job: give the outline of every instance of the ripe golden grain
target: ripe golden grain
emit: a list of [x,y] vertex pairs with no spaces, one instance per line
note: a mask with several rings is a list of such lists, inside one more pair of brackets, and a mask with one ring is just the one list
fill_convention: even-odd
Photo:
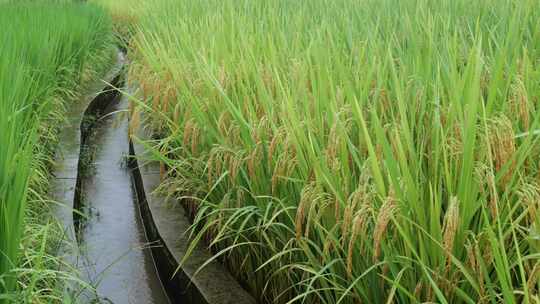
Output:
[[261,159],[261,155],[262,148],[260,144],[257,144],[253,150],[247,158],[248,174],[251,179],[255,179],[255,174],[256,168],[260,163]]
[[276,149],[281,138],[280,132],[277,132],[273,137],[270,143],[268,150],[268,166],[271,167],[273,159],[274,154]]
[[369,210],[367,205],[363,205],[361,209],[357,213],[354,219],[353,223],[353,227],[351,235],[348,246],[347,265],[347,273],[349,277],[352,277],[353,256],[355,245],[356,240],[359,235],[364,235],[365,226],[367,222],[368,215],[368,210]]
[[535,284],[536,285],[539,283],[540,279],[540,262],[537,262],[531,271],[527,282],[527,287],[528,291],[532,293],[535,288]]
[[141,117],[140,111],[138,107],[134,107],[132,112],[131,113],[131,117],[129,121],[128,134],[130,138],[134,135],[136,130],[138,129],[140,125],[140,121]]
[[182,142],[184,147],[187,147],[189,144],[189,140],[191,139],[192,127],[192,122],[191,120],[187,120],[184,125],[183,136],[183,140]]
[[446,262],[447,269],[450,265],[451,260],[452,252],[454,245],[455,238],[459,227],[459,200],[455,197],[451,197],[449,205],[444,217],[443,230],[443,248],[447,257]]
[[[495,166],[495,169],[497,173],[501,172],[507,165],[510,168],[506,168],[505,174],[500,181],[501,186],[505,187],[511,179],[513,173],[513,169],[516,165],[516,161],[512,159],[516,151],[516,147],[512,125],[511,121],[505,116],[501,116],[501,117],[494,119],[488,133]],[[512,163],[508,162],[512,161]]]
[[295,220],[295,225],[296,239],[298,240],[302,237],[303,227],[306,215],[306,210],[309,209],[313,199],[313,195],[314,187],[312,184],[307,184],[303,189],[300,197],[300,201],[298,205]]
[[334,199],[334,215],[337,223],[338,222],[339,222],[341,215],[340,208],[341,210],[341,203],[340,199],[336,196]]
[[375,227],[373,235],[374,240],[373,261],[378,261],[380,256],[381,244],[389,223],[397,209],[397,202],[392,192],[386,199],[380,209],[375,223]]
[[193,124],[191,135],[191,152],[192,154],[196,154],[200,139],[200,128],[195,124]]

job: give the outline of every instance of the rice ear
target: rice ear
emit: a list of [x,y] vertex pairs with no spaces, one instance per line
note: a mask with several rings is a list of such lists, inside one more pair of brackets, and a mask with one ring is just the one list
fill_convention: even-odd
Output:
[[184,125],[183,136],[183,140],[182,142],[184,147],[187,147],[192,136],[193,127],[192,122],[191,120],[187,120]]
[[347,204],[344,211],[343,220],[341,228],[342,240],[343,247],[346,243],[349,230],[350,225],[351,227],[352,216],[353,212],[351,204]]
[[191,137],[191,151],[192,155],[196,154],[200,139],[200,129],[195,123],[192,128]]
[[353,260],[354,246],[358,236],[362,234],[365,228],[366,223],[367,219],[368,211],[367,205],[364,205],[362,209],[359,210],[354,219],[353,223],[353,227],[350,239],[349,240],[347,260],[347,273],[349,277],[352,277],[352,270]]
[[334,216],[336,220],[336,222],[339,222],[341,215],[341,203],[339,198],[337,197],[335,197],[334,200]]
[[306,215],[306,210],[308,209],[311,202],[313,193],[313,189],[311,184],[307,184],[302,191],[299,204],[298,204],[295,221],[295,225],[296,239],[298,240],[302,237],[303,227]]
[[380,209],[375,223],[375,227],[373,235],[374,240],[373,253],[373,261],[375,262],[379,260],[381,248],[381,243],[384,237],[389,223],[397,209],[397,202],[392,192],[386,199]]
[[132,138],[135,133],[135,129],[136,130],[140,127],[141,115],[139,107],[134,106],[131,112],[131,116],[129,121],[128,132],[129,137]]
[[529,277],[527,283],[527,287],[528,291],[532,293],[535,287],[539,282],[540,280],[540,262],[537,262],[533,268],[530,272]]
[[489,130],[488,140],[491,146],[491,152],[493,155],[493,159],[495,167],[495,171],[499,173],[505,169],[505,173],[500,180],[500,186],[506,187],[510,181],[514,172],[513,169],[516,165],[516,161],[513,156],[516,152],[516,145],[514,135],[515,133],[512,127],[511,121],[504,115],[493,120]]
[[443,230],[443,247],[446,257],[446,267],[450,267],[452,252],[454,247],[454,243],[459,226],[459,202],[457,197],[451,197],[449,205],[444,217]]

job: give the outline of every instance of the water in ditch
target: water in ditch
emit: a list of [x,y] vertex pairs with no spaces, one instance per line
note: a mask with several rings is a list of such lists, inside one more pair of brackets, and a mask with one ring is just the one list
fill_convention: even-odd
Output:
[[109,114],[96,121],[83,151],[81,158],[83,162],[82,181],[82,210],[84,217],[77,226],[77,236],[81,254],[80,261],[82,275],[97,288],[98,303],[133,304],[169,303],[155,268],[136,205],[135,194],[126,161],[129,149],[127,130],[128,126],[126,114],[118,111],[126,108],[127,101],[122,100],[108,109]]

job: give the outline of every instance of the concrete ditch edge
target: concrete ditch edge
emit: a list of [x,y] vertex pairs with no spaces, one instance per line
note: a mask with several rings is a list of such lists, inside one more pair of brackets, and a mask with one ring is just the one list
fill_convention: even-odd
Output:
[[[97,120],[106,115],[107,108],[111,106],[114,103],[119,101],[121,97],[121,93],[115,88],[119,88],[123,87],[124,77],[122,70],[123,63],[109,82],[90,102],[82,115],[80,127],[80,139],[81,153],[82,151],[82,147],[85,147],[88,141],[88,137],[91,135],[91,131]],[[85,169],[85,161],[80,154],[77,169],[77,177],[73,205],[73,222],[76,232],[80,217],[80,213],[75,211],[81,210],[83,200],[81,187],[82,179],[81,175]],[[94,119],[87,120],[91,117]]]

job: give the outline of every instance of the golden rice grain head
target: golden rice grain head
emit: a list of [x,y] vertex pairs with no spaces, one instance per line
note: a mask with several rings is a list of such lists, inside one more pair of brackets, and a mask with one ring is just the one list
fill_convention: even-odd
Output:
[[191,120],[187,120],[184,125],[183,136],[183,146],[186,147],[189,145],[189,142],[192,136],[192,132],[193,124]]
[[338,140],[337,131],[337,119],[339,118],[336,118],[329,132],[327,141],[326,154],[327,160],[329,161],[337,157],[337,144]]
[[169,103],[173,101],[175,97],[175,93],[174,88],[170,87],[168,87],[164,96],[161,107],[162,107],[162,111],[165,113],[167,113],[169,108]]
[[367,193],[366,194],[366,189],[362,184],[362,187],[357,188],[352,194],[350,197],[349,202],[353,209],[356,209],[356,207],[364,205],[366,203],[366,199]]
[[389,140],[390,142],[393,155],[399,155],[400,153],[400,146],[401,144],[400,139],[401,137],[400,132],[400,128],[397,124],[393,124],[393,128],[388,132],[390,133]]
[[351,235],[348,246],[347,265],[347,273],[349,277],[352,277],[352,268],[353,262],[354,246],[358,236],[364,234],[363,232],[365,228],[368,216],[368,206],[364,205],[357,213],[354,219],[353,223],[353,227]]
[[499,201],[496,182],[495,181],[495,177],[493,171],[489,170],[487,173],[486,178],[487,184],[489,188],[489,207],[491,215],[493,220],[496,220],[498,217],[498,201]]
[[235,155],[231,153],[231,154],[228,155],[226,165],[227,163],[227,169],[229,173],[229,178],[231,182],[233,185],[236,178],[235,173],[236,169],[235,167],[236,159],[236,155]]
[[341,202],[339,198],[339,197],[336,196],[334,199],[334,215],[337,223],[338,222],[339,222],[341,215]]
[[540,262],[537,262],[531,271],[530,270],[529,277],[527,283],[527,288],[530,293],[533,293],[536,285],[538,285],[540,282]]
[[251,179],[255,179],[256,167],[260,165],[262,158],[261,154],[262,150],[262,148],[261,144],[257,144],[253,150],[248,157],[248,174]]
[[298,165],[298,160],[295,158],[291,158],[287,160],[286,171],[286,176],[289,177],[293,176],[293,172],[294,172]]
[[538,211],[540,207],[540,187],[536,183],[532,182],[525,182],[520,185],[518,191],[518,195],[519,199],[523,206],[527,208],[529,225],[531,225],[538,221],[540,215]]
[[304,222],[306,216],[306,212],[309,208],[311,204],[311,200],[313,199],[313,193],[314,189],[312,184],[306,184],[303,189],[301,193],[300,200],[297,209],[295,220],[295,225],[296,239],[299,240],[302,235]]
[[297,165],[296,159],[292,158],[286,158],[289,157],[285,154],[282,154],[275,165],[272,177],[272,191],[276,190],[278,185],[281,178],[285,176],[289,177],[292,176],[295,169]]
[[230,158],[229,169],[231,180],[231,182],[234,182],[236,179],[238,175],[239,169],[242,163],[242,159],[241,155],[235,155],[235,156]]
[[452,197],[449,204],[448,208],[445,213],[443,225],[443,248],[447,257],[447,267],[451,266],[450,265],[451,259],[455,239],[459,226],[459,202],[457,197]]
[[451,127],[450,125],[450,130],[447,136],[447,142],[446,144],[448,148],[449,154],[455,157],[459,157],[463,152],[464,147],[463,146],[463,139],[461,126],[457,123],[454,123]]
[[240,131],[240,127],[237,125],[233,125],[231,129],[232,131],[232,136],[230,136],[231,142],[233,144],[237,145],[241,145],[242,143]]
[[[511,167],[506,170],[505,174],[501,179],[501,185],[506,186],[510,180],[514,171],[513,169],[516,165],[516,161],[512,160],[516,150],[516,145],[514,136],[514,132],[511,121],[505,116],[501,116],[492,120],[492,122],[488,131],[488,138],[493,156],[496,172],[498,173],[504,169],[507,164]],[[512,163],[508,162],[512,161]]]
[[473,272],[476,272],[477,270],[478,264],[475,253],[474,248],[475,247],[471,244],[466,244],[465,247],[467,255],[467,263],[470,268]]
[[416,285],[413,293],[416,300],[420,300],[420,299],[422,295],[423,285],[422,281],[419,281]]
[[250,131],[250,135],[253,141],[253,142],[257,144],[260,143],[261,139],[259,135],[258,130],[257,128],[252,128]]
[[141,117],[140,110],[138,107],[135,107],[131,113],[131,117],[129,121],[128,134],[130,138],[134,135],[136,130],[138,129],[140,125],[140,121]]
[[218,130],[221,136],[226,137],[228,137],[228,135],[230,124],[229,114],[227,111],[223,111],[219,116],[217,126],[218,124]]
[[426,302],[423,303],[435,304],[434,303],[434,301],[435,295],[431,286],[432,285],[426,285],[428,286],[427,289]]
[[330,162],[329,167],[329,168],[332,174],[337,177],[341,176],[341,171],[343,168],[343,167],[339,158],[335,158]]
[[179,103],[175,104],[174,107],[173,122],[175,129],[175,131],[179,131],[178,130],[180,126],[180,120],[179,122],[181,108],[181,104]]
[[341,226],[342,242],[343,247],[346,243],[349,232],[350,226],[351,226],[352,218],[354,211],[353,206],[349,205],[348,203],[344,210],[343,220]]
[[292,140],[291,141],[289,137],[288,136],[285,142],[286,152],[287,153],[289,158],[292,159],[296,158],[297,154],[297,149],[295,145]]
[[278,160],[278,161],[274,167],[273,173],[271,179],[271,190],[274,195],[275,195],[278,184],[280,175],[282,174],[282,169],[284,166],[280,163],[282,163],[282,159],[281,156]]
[[265,139],[269,138],[272,134],[272,127],[270,119],[267,114],[265,114],[259,118],[259,123],[257,129],[258,133],[259,133],[261,138],[260,143],[264,139]]
[[519,96],[520,105],[519,108],[519,112],[521,120],[525,129],[528,130],[530,126],[530,112],[528,100],[526,93],[526,91]]
[[191,136],[191,152],[192,154],[196,154],[199,143],[201,138],[200,137],[200,128],[195,124],[194,124],[192,129]]
[[161,83],[155,76],[154,78],[153,85],[151,91],[152,99],[153,97],[152,104],[152,108],[154,112],[157,112],[159,110],[159,106],[161,102],[161,95],[162,97],[161,90]]
[[222,151],[218,150],[216,153],[215,162],[215,168],[216,176],[220,176],[222,174],[222,170],[224,162],[224,155]]
[[397,209],[397,202],[393,194],[391,192],[379,210],[376,220],[375,225],[373,236],[374,241],[374,245],[373,260],[378,262],[380,255],[381,247],[381,243],[385,235],[388,226],[393,216]]
[[[479,262],[480,257],[481,257],[479,245],[478,241],[475,239],[473,244],[470,245],[470,251],[469,253],[469,248],[467,248],[468,250],[467,255],[468,253],[468,258],[470,261],[470,265],[477,276],[478,282],[478,284],[480,288],[479,292],[481,300],[483,298],[484,298],[485,292],[485,286],[484,273]],[[483,299],[482,301],[483,304]]]
[[523,82],[522,77],[518,77],[517,81],[512,87],[513,94],[512,95],[512,104],[514,105],[516,117],[522,124],[525,130],[529,129],[530,125],[530,112],[531,110],[529,104],[529,100],[527,90]]
[[140,84],[143,100],[144,101],[146,102],[147,101],[149,97],[149,93],[150,89],[149,90],[150,85],[148,84],[148,80],[144,78],[140,80]]
[[486,193],[486,189],[488,194],[487,196],[488,204],[492,219],[497,219],[497,205],[498,199],[497,186],[495,182],[495,177],[491,168],[485,164],[478,162],[479,163],[474,166],[476,183],[477,182],[482,193]]
[[280,132],[277,132],[273,137],[270,143],[268,150],[268,166],[271,167],[272,165],[273,157],[276,149],[280,140],[281,136]]
[[492,263],[494,258],[493,255],[493,250],[491,249],[491,245],[487,242],[485,242],[481,248],[482,248],[482,259],[484,260],[485,264],[490,264]]
[[324,263],[326,260],[327,262],[327,257],[329,256],[331,251],[335,248],[334,238],[330,236],[327,236],[325,239],[323,246],[323,253],[321,256],[321,263]]
[[309,238],[310,231],[311,225],[310,225],[312,220],[311,220],[313,216],[316,199],[314,197],[313,200],[309,205],[309,207],[307,211],[307,215],[304,222],[305,223],[304,227],[304,238]]
[[311,227],[321,222],[321,218],[326,215],[326,211],[331,203],[330,196],[324,192],[314,184],[311,202],[310,207],[308,213],[308,217],[306,221],[306,227],[304,231],[304,237],[307,238],[310,236]]

